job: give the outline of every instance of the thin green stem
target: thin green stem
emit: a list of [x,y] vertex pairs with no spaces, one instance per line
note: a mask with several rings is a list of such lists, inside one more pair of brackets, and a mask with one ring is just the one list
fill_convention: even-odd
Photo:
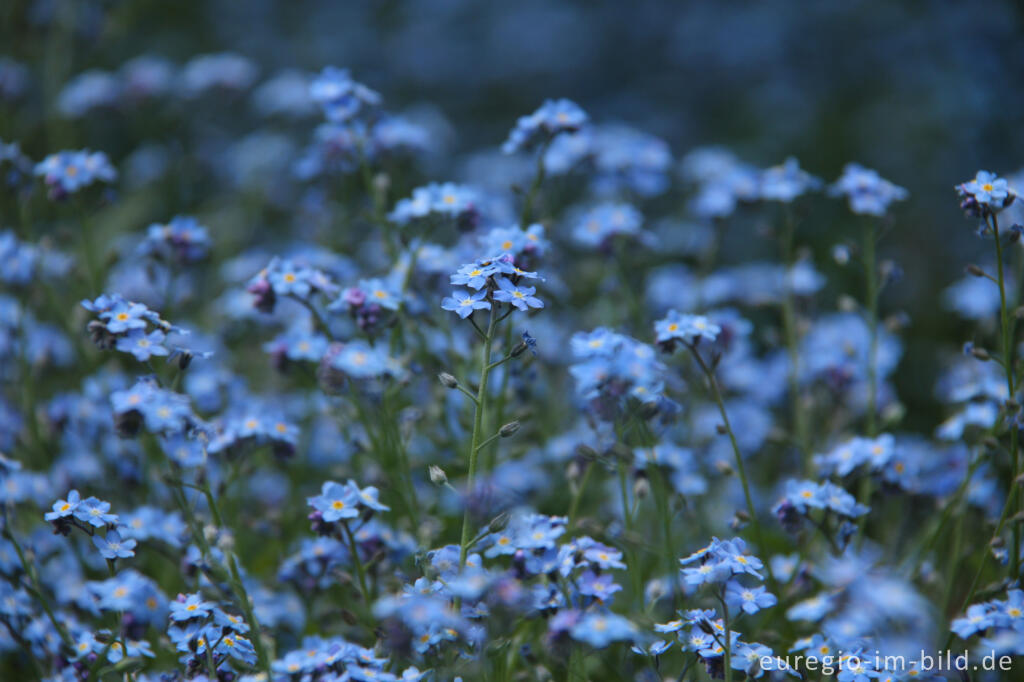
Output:
[[64,624],[57,619],[46,597],[34,568],[28,561],[20,544],[17,540],[13,532],[8,526],[10,520],[5,518],[4,523],[5,527],[3,535],[13,546],[23,569],[32,584],[33,595],[40,604],[52,624],[60,636],[65,645],[70,648],[74,648],[74,642]]
[[[989,217],[995,243],[997,262],[997,276],[1000,295],[1000,305],[1003,363],[1007,384],[1009,405],[1015,400],[1016,392],[1014,358],[1015,316],[1011,316],[1006,297],[1004,272],[1003,253],[997,217],[994,213]],[[1020,471],[1020,465],[1018,429],[1013,415],[1009,415],[1012,473],[1011,486],[1015,489]],[[1020,572],[1020,524],[1014,524],[1012,550],[1009,563],[1011,580],[1017,579]]]
[[787,282],[782,300],[782,310],[784,333],[789,361],[788,381],[791,407],[791,415],[795,441],[800,453],[805,472],[809,472],[811,465],[811,448],[808,422],[803,407],[799,381],[800,364],[799,337],[797,325],[796,303],[792,287],[788,277],[794,262],[793,245],[795,230],[795,222],[791,210],[786,207],[781,238],[782,259],[787,271]]
[[474,408],[474,423],[469,454],[466,495],[467,502],[464,514],[460,546],[460,571],[465,565],[470,540],[472,519],[468,497],[473,494],[479,450],[483,429],[483,420],[486,409],[487,396],[487,387],[490,368],[492,345],[496,321],[495,315],[497,303],[490,308],[487,332],[484,336],[483,348],[481,354],[481,365],[477,396]]
[[[232,589],[250,629],[250,637],[257,655],[260,667],[270,677],[270,661],[261,639],[261,627],[255,616],[250,598],[242,580],[237,558],[231,550],[223,549],[230,576]],[[206,499],[215,525],[220,529],[226,529],[217,503],[208,482],[204,477],[201,482],[200,487]]]
[[587,461],[580,483],[573,496],[569,512],[567,527],[571,530],[575,525],[580,503],[588,483],[595,463]]
[[875,223],[871,221],[865,226],[863,241],[863,261],[866,289],[866,304],[867,322],[870,336],[869,351],[867,362],[868,385],[866,427],[868,438],[877,437],[877,391],[878,387],[877,368],[878,324],[878,280],[875,250],[876,242]]
[[719,601],[721,605],[723,614],[724,640],[722,644],[724,657],[724,668],[725,682],[732,682],[733,674],[731,663],[731,649],[730,620],[728,607],[724,598],[719,594]]
[[[751,495],[742,455],[729,419],[717,380],[713,370],[706,363],[694,345],[687,345],[704,374],[709,385],[714,400],[718,408],[734,454],[737,472],[741,482],[749,517],[760,552],[767,551],[762,529]],[[767,563],[765,565],[768,572],[769,581],[774,586],[774,577]]]
[[539,191],[546,177],[546,168],[544,163],[544,159],[553,137],[546,140],[539,149],[536,164],[536,170],[532,184],[525,198],[520,217],[520,228],[525,230],[532,218],[534,202]]
[[370,605],[370,594],[367,585],[364,567],[361,560],[355,538],[347,522],[342,521],[341,525],[344,531],[346,537],[356,570],[360,588],[365,605]]

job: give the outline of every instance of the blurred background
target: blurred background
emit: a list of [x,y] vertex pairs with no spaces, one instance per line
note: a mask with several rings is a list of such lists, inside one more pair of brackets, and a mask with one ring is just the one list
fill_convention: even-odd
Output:
[[[555,2],[523,0],[514,4],[460,0],[341,2],[326,0],[179,0],[4,0],[0,5],[0,140],[18,141],[33,160],[61,148],[86,146],[108,152],[130,186],[170,147],[205,161],[239,157],[238,140],[245,137],[248,162],[290,164],[317,124],[316,110],[275,111],[273,91],[259,100],[260,86],[284,74],[308,76],[328,64],[351,69],[355,78],[382,93],[388,107],[429,122],[440,148],[431,175],[473,181],[463,155],[481,148],[497,149],[518,116],[534,110],[545,98],[567,97],[579,103],[595,121],[623,123],[665,139],[677,160],[695,146],[725,145],[746,161],[763,168],[795,155],[805,169],[831,182],[848,161],[858,161],[910,190],[911,199],[897,207],[893,227],[880,246],[880,257],[895,259],[905,275],[883,294],[883,313],[906,311],[911,320],[897,385],[910,411],[908,425],[929,429],[935,422],[931,380],[944,355],[968,340],[972,329],[947,311],[941,294],[971,260],[986,261],[990,249],[958,211],[953,186],[983,168],[1008,176],[1024,165],[1024,138],[1018,134],[1024,89],[1017,87],[1024,72],[1023,7],[1010,1],[920,3],[873,0],[741,2]],[[102,87],[85,88],[76,101],[64,88],[71,79],[91,70],[113,72],[138,55],[160,56],[179,67],[200,54],[233,52],[252,60],[251,90],[194,117],[187,132],[167,109],[197,106],[189,100],[153,104],[129,117],[102,108]],[[856,222],[840,202],[819,201],[805,209],[797,240],[827,265],[833,245],[857,234]],[[178,212],[200,212],[218,200],[197,169],[188,189],[162,205],[135,207],[134,228]],[[721,259],[749,258],[753,250],[771,258],[775,247],[742,229],[732,229]],[[282,90],[303,80],[284,77],[276,81]],[[856,272],[836,288],[856,288]]]

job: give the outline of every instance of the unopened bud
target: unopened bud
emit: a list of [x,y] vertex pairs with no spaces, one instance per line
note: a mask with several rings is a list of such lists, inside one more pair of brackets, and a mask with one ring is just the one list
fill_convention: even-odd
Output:
[[438,374],[438,379],[441,384],[445,387],[451,389],[456,389],[458,386],[458,382],[456,378],[451,374],[446,372],[442,372]]
[[991,357],[989,353],[984,348],[973,347],[970,352],[973,357],[982,361],[988,361]]
[[510,516],[506,511],[491,520],[488,526],[488,531],[491,533],[495,533],[503,531],[507,527],[510,520]]
[[982,268],[975,264],[969,264],[966,268],[966,272],[971,275],[977,277],[984,277],[987,275]]
[[651,490],[650,482],[647,476],[644,472],[640,471],[637,474],[633,487],[633,494],[638,499],[644,499],[650,494]]
[[632,449],[622,443],[616,442],[607,450],[608,457],[627,463],[631,463],[634,459],[634,454]]
[[436,485],[445,485],[448,481],[447,476],[444,470],[438,466],[434,465],[430,465],[428,468],[429,477],[432,483]]
[[850,259],[850,250],[846,245],[840,244],[833,247],[832,254],[833,258],[838,265],[846,265]]
[[386,173],[379,173],[373,177],[373,186],[375,191],[379,194],[384,194],[389,190],[391,183],[390,176]]
[[578,444],[575,450],[575,453],[577,457],[585,461],[592,461],[598,458],[598,454],[594,449],[584,444]]
[[1005,546],[1005,542],[1001,536],[996,536],[991,539],[989,543],[992,548],[997,549],[1001,548]]
[[340,614],[343,620],[350,625],[353,626],[357,625],[358,621],[353,613],[347,609],[341,609]]
[[642,404],[638,412],[641,419],[646,421],[652,419],[657,416],[660,410],[659,404],[653,401],[651,402],[647,402]]
[[722,435],[726,435],[728,432],[728,430],[724,424],[720,423],[716,425],[716,430],[718,434]]
[[579,463],[576,459],[571,459],[566,469],[566,477],[570,482],[574,482],[578,481],[581,475],[581,467]]
[[503,438],[509,437],[513,435],[519,430],[520,426],[520,422],[517,420],[508,423],[502,426],[499,430],[499,436]]
[[848,295],[841,295],[838,300],[838,307],[841,312],[855,312],[858,306],[857,301],[852,297]]
[[731,465],[724,460],[718,460],[715,462],[715,466],[718,473],[724,476],[733,475],[733,469]]
[[528,348],[528,344],[521,341],[514,347],[510,353],[511,357],[516,358],[523,354]]

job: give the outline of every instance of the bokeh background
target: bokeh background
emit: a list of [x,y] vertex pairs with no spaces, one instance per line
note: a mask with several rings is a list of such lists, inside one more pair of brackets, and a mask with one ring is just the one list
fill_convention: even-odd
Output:
[[[60,111],[60,93],[69,79],[91,69],[112,70],[142,54],[161,56],[180,66],[198,54],[232,51],[251,59],[259,69],[254,88],[288,69],[311,74],[330,64],[350,68],[356,78],[383,93],[389,107],[430,121],[440,144],[432,176],[474,181],[466,154],[482,148],[496,149],[516,119],[550,97],[571,97],[600,122],[620,121],[666,139],[677,159],[696,146],[720,143],[757,166],[773,165],[794,154],[809,171],[832,181],[847,161],[858,161],[910,190],[911,198],[896,210],[895,223],[881,245],[881,257],[896,260],[905,276],[883,294],[883,313],[906,312],[912,323],[904,332],[907,350],[896,381],[908,412],[906,427],[930,429],[939,414],[932,395],[933,378],[946,353],[968,339],[971,331],[943,306],[942,289],[963,275],[963,264],[988,250],[958,211],[952,186],[984,168],[1010,175],[1024,164],[1020,123],[1024,109],[1023,7],[1010,1],[920,3],[873,0],[741,2],[689,1],[579,2],[442,0],[351,2],[327,0],[222,0],[198,1],[2,0],[0,54],[28,68],[28,80],[6,74],[0,99],[0,140],[17,140],[34,159],[61,148],[89,146],[109,152],[129,183],[149,166],[137,157],[140,148],[177,154],[179,192],[139,198],[108,218],[137,226],[178,213],[223,212],[258,229],[273,229],[282,216],[242,214],[210,176],[230,177],[240,156],[259,167],[290,164],[316,124],[317,112],[274,119],[253,114],[250,92],[196,117],[186,131],[159,105],[129,119],[115,112],[70,117]],[[832,247],[857,231],[839,202],[818,202],[805,212],[798,239],[820,262],[828,260]],[[776,251],[751,225],[733,227],[721,258],[726,262]],[[855,287],[855,273],[845,282],[841,274],[831,290]]]

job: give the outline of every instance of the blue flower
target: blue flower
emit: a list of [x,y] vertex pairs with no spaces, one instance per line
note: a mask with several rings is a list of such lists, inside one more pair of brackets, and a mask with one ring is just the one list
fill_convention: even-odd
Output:
[[681,314],[675,310],[670,310],[665,318],[655,323],[656,341],[663,344],[678,340],[691,345],[700,338],[713,342],[721,331],[721,327],[711,322],[708,318],[699,315]]
[[481,259],[474,262],[462,265],[450,278],[451,284],[467,286],[475,290],[483,288],[487,283],[488,279],[499,274],[513,275],[517,274],[511,256],[503,255],[499,256]]
[[111,506],[109,502],[102,501],[94,497],[89,497],[81,502],[75,509],[74,514],[75,518],[98,528],[108,525],[117,523],[118,519],[118,515],[109,513]]
[[104,558],[109,559],[127,558],[131,557],[135,554],[133,550],[137,543],[134,539],[122,539],[117,530],[108,530],[105,536],[94,535],[92,539],[94,544]]
[[204,618],[210,614],[214,606],[212,603],[203,601],[199,594],[191,594],[187,595],[179,595],[178,599],[170,602],[170,618],[176,622],[180,622],[200,618]]
[[379,492],[377,488],[373,486],[369,486],[361,489],[352,479],[347,482],[348,488],[353,492],[362,506],[375,511],[389,511],[389,507],[379,502]]
[[481,309],[491,309],[491,303],[484,298],[489,294],[485,288],[475,292],[469,292],[465,290],[454,290],[452,296],[444,298],[441,303],[442,309],[456,312],[460,317],[464,319],[473,313],[473,311]]
[[166,335],[161,330],[154,330],[148,334],[139,329],[134,329],[126,335],[118,339],[116,343],[116,349],[120,351],[130,353],[139,361],[146,361],[153,356],[165,356],[170,353],[162,344]]
[[360,512],[358,506],[360,501],[358,488],[353,490],[353,486],[342,485],[332,481],[323,483],[321,494],[308,499],[308,504],[320,512],[324,521],[331,522],[358,517]]
[[963,639],[966,639],[972,635],[983,631],[995,625],[995,615],[987,604],[974,604],[968,607],[968,608],[965,616],[955,619],[951,624],[951,631]]
[[732,579],[726,584],[725,601],[732,608],[739,608],[749,614],[753,614],[762,609],[770,607],[777,603],[777,598],[772,594],[767,592],[765,586],[747,587]]
[[47,157],[35,166],[35,174],[41,176],[57,197],[74,193],[98,181],[111,182],[116,179],[117,173],[104,152],[79,151],[62,151]]
[[973,179],[957,186],[957,190],[960,195],[970,199],[992,212],[1000,211],[1011,203],[1016,196],[1015,192],[1010,188],[1006,179],[997,177],[994,173],[983,170],[979,170]]
[[852,213],[864,215],[883,216],[886,212],[890,204],[896,201],[906,199],[909,195],[908,191],[880,177],[876,171],[865,168],[855,163],[845,165],[842,175],[830,189],[829,193],[834,196],[847,196]]
[[789,158],[781,165],[772,167],[763,171],[760,176],[759,195],[761,199],[778,201],[788,203],[805,193],[818,189],[822,184],[820,180],[802,170],[796,158]]
[[453,183],[433,183],[413,190],[412,197],[399,200],[388,217],[393,222],[402,225],[434,215],[443,216],[461,221],[467,221],[471,224],[475,222],[479,201],[478,193],[471,188]]
[[356,379],[367,379],[395,373],[396,369],[395,363],[381,348],[373,347],[362,341],[356,340],[339,347],[332,346],[324,357],[324,361],[329,363],[332,367]]
[[636,634],[636,626],[630,621],[622,616],[609,612],[588,612],[574,625],[569,630],[571,636],[578,641],[583,642],[595,648],[604,648],[614,641],[627,640],[633,639]]
[[44,519],[49,522],[62,518],[66,518],[75,514],[77,509],[81,502],[80,493],[76,490],[70,490],[66,499],[59,500],[53,504],[52,511],[45,514]]
[[327,119],[335,123],[345,123],[369,110],[373,110],[381,104],[381,98],[378,93],[352,79],[347,69],[340,69],[328,65],[312,82],[309,92],[311,99],[322,106]]
[[499,289],[493,292],[494,300],[509,303],[522,311],[526,311],[530,308],[544,308],[544,303],[534,296],[536,289],[535,287],[521,287],[514,285],[508,278],[501,277],[496,280]]
[[599,575],[590,570],[582,572],[578,579],[578,587],[580,594],[594,597],[603,602],[610,602],[614,594],[622,589],[622,586],[616,583],[611,575],[606,573]]
[[593,247],[600,247],[612,238],[618,235],[627,235],[639,233],[643,218],[639,211],[631,205],[623,203],[603,203],[577,216],[572,232],[573,237],[582,244]]
[[147,320],[151,320],[151,312],[145,305],[122,300],[119,300],[109,309],[99,313],[100,319],[106,320],[106,327],[109,332],[116,334],[126,332],[133,329],[144,330],[147,325]]
[[578,105],[567,99],[547,100],[534,113],[519,118],[509,137],[502,146],[503,153],[509,154],[528,149],[541,141],[549,140],[558,134],[578,131],[588,120],[588,116]]

